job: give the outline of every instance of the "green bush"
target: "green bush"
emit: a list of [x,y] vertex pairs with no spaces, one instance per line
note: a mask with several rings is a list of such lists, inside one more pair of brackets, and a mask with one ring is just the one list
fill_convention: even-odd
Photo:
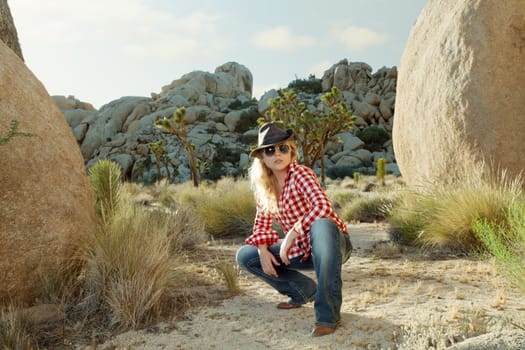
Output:
[[366,128],[358,130],[355,134],[356,138],[357,137],[365,143],[365,148],[371,151],[378,151],[383,149],[383,144],[387,141],[391,139],[390,134],[382,128],[375,126],[371,126]]
[[236,126],[235,131],[238,133],[243,133],[256,127],[257,127],[257,121],[261,116],[258,112],[256,108],[251,108],[241,112],[240,119]]
[[478,219],[475,223],[473,228],[476,235],[481,241],[488,252],[495,257],[503,272],[510,282],[525,292],[525,203],[522,199],[512,203],[506,215],[506,219],[504,223],[491,222],[485,218]]
[[375,174],[373,170],[362,166],[358,166],[354,167],[350,166],[339,166],[335,166],[327,167],[326,172],[326,176],[332,180],[337,179],[341,179],[347,177],[353,177],[356,172],[360,173],[362,175],[371,175]]
[[288,88],[293,90],[297,92],[302,92],[312,94],[318,94],[322,93],[322,88],[321,79],[315,78],[315,75],[311,75],[306,79],[300,79],[298,78],[293,81],[289,83]]
[[242,102],[240,100],[236,99],[232,102],[229,104],[228,109],[233,110],[240,110],[248,108],[257,105],[257,100],[254,98],[252,98],[252,99],[248,101]]

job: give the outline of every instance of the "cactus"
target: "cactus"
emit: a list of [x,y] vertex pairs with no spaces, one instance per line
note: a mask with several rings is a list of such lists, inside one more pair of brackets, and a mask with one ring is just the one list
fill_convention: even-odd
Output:
[[378,182],[381,183],[382,186],[385,186],[386,166],[386,162],[385,158],[380,158],[378,159],[377,160],[377,167],[376,174]]
[[313,167],[318,160],[321,164],[321,181],[324,185],[325,175],[324,155],[327,143],[332,140],[337,133],[353,128],[355,118],[344,102],[340,100],[340,92],[335,86],[330,91],[324,94],[321,98],[322,108],[317,109],[315,112],[309,110],[306,104],[298,100],[297,95],[293,90],[281,90],[281,97],[270,100],[270,109],[265,113],[265,117],[258,120],[259,124],[269,121],[275,121],[280,123],[286,128],[290,128],[294,130],[296,142],[302,151],[302,161],[306,166]]
[[182,145],[188,154],[191,173],[194,187],[198,187],[199,183],[198,172],[198,167],[196,158],[195,153],[195,145],[189,142],[186,137],[186,131],[184,123],[184,117],[186,113],[186,109],[183,106],[173,112],[173,119],[164,118],[157,120],[154,124],[156,128],[164,129],[173,134],[179,139]]

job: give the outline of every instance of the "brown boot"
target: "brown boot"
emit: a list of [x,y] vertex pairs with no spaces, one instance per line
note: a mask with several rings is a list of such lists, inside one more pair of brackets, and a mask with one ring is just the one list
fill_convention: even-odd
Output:
[[319,326],[315,326],[312,332],[312,336],[315,337],[323,336],[326,335],[334,333],[336,329],[336,327],[333,327],[321,325]]
[[301,307],[301,305],[297,305],[291,304],[287,302],[282,302],[278,304],[277,303],[277,308],[280,309],[292,309]]

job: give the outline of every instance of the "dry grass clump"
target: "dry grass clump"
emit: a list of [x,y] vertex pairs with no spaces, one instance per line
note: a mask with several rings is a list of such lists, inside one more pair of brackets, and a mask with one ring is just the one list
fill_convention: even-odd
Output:
[[231,263],[226,261],[222,261],[217,264],[217,269],[221,272],[223,276],[230,296],[238,295],[241,291],[239,284],[239,278],[238,280],[239,271],[238,267]]
[[253,222],[256,211],[255,201],[248,180],[242,180],[236,181],[230,178],[226,178],[220,180],[201,197],[196,200],[195,205],[197,214],[205,224],[205,228],[207,233],[214,237],[237,236],[241,235],[246,236],[250,234],[253,226]]
[[134,213],[116,218],[108,227],[101,228],[97,234],[92,246],[87,249],[86,256],[85,286],[87,295],[84,300],[84,305],[88,314],[97,312],[100,307],[107,308],[110,325],[117,325],[123,328],[135,328],[148,323],[158,318],[162,304],[162,299],[168,289],[176,283],[173,271],[177,265],[177,261],[171,253],[170,228],[169,222],[177,219],[138,209],[128,209]]
[[26,350],[37,349],[38,347],[33,337],[30,323],[28,320],[20,310],[20,306],[13,304],[9,304],[6,308],[0,311],[0,348],[14,350]]
[[[158,208],[150,208],[138,205],[130,198],[136,194],[135,186],[124,187],[120,182],[109,182],[116,189],[109,189],[102,192],[95,190],[95,194],[107,195],[119,192],[118,203],[112,206],[113,210],[102,217],[102,222],[92,242],[85,247],[84,254],[85,268],[84,297],[81,304],[85,314],[92,315],[102,311],[110,327],[118,327],[122,329],[135,329],[158,320],[162,309],[171,289],[175,287],[177,282],[176,269],[178,265],[177,254],[186,249],[194,248],[196,244],[204,242],[206,237],[201,224],[194,220],[194,215],[183,207],[166,209]],[[96,188],[101,183],[105,184],[103,170],[108,166],[104,163],[94,165],[92,173],[98,173],[97,179],[92,179],[92,185]],[[106,203],[104,199],[97,199],[96,203]],[[114,173],[106,171],[107,177],[111,177]],[[168,184],[160,184],[155,190],[161,186],[166,188]],[[126,192],[129,187],[132,191]]]
[[340,180],[333,180],[329,182],[326,192],[342,219],[349,222],[369,222],[384,221],[397,199],[399,190],[403,188],[404,185],[402,181],[391,175],[386,176],[384,185],[378,183],[376,177],[372,176],[360,176],[358,181],[347,178]]
[[423,191],[402,192],[397,203],[392,206],[388,219],[404,242],[425,247],[447,247],[461,252],[474,253],[481,251],[495,257],[504,273],[513,284],[525,292],[525,201],[523,195],[523,180],[519,177],[511,179],[503,172],[497,176],[485,175],[484,169],[470,173],[466,172],[449,184],[438,186],[429,186]]
[[[248,180],[243,179],[238,180],[228,177],[219,180],[215,183],[203,184],[196,188],[189,183],[171,184],[160,182],[147,190],[150,197],[149,204],[155,203],[170,210],[180,211],[185,210],[191,213],[195,220],[202,222],[206,233],[214,238],[231,236],[248,235],[252,228],[256,209],[254,197]],[[133,198],[141,198],[145,195],[135,194]]]
[[432,315],[422,323],[416,322],[402,326],[401,333],[398,338],[397,350],[410,350],[445,349],[466,339],[487,333],[490,325],[496,321],[488,316],[484,309],[460,309],[453,307],[449,316],[441,315],[437,317]]
[[481,242],[474,233],[474,223],[481,218],[485,218],[491,222],[502,223],[505,219],[505,212],[512,202],[521,196],[521,187],[518,181],[507,181],[504,176],[498,179],[476,180],[477,181],[467,179],[463,182],[437,188],[431,188],[421,192],[410,191],[402,192],[398,202],[392,209],[388,218],[389,222],[399,231],[405,242],[428,246],[445,246],[464,251],[472,251],[480,246]]

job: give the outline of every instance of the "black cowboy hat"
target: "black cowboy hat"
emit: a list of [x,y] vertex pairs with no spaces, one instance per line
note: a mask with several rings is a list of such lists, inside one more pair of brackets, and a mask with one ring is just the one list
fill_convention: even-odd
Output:
[[256,153],[260,150],[267,147],[274,145],[279,144],[289,139],[293,136],[293,129],[283,130],[279,125],[274,122],[268,122],[261,126],[258,133],[258,144],[256,148],[250,152],[250,157],[255,157]]

